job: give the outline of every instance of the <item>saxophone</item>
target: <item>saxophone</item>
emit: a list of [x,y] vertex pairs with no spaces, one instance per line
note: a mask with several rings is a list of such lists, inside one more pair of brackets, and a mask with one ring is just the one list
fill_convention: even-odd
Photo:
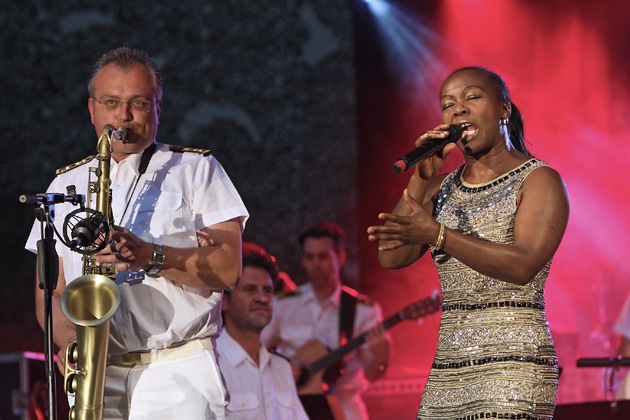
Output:
[[[69,283],[61,295],[61,307],[65,316],[76,325],[76,339],[67,345],[64,379],[65,392],[74,397],[74,405],[70,410],[70,420],[99,420],[103,418],[105,373],[109,333],[109,320],[115,313],[120,305],[121,297],[118,287],[113,280],[117,273],[112,263],[102,264],[97,262],[92,252],[85,252],[83,258],[83,275]],[[88,208],[90,207],[92,195],[96,195],[95,211],[102,226],[98,235],[99,249],[107,245],[109,237],[109,227],[113,225],[111,206],[111,197],[110,162],[112,141],[125,141],[126,131],[121,128],[117,130],[107,124],[97,144],[98,168],[90,168],[88,183]],[[97,181],[91,181],[94,173]]]

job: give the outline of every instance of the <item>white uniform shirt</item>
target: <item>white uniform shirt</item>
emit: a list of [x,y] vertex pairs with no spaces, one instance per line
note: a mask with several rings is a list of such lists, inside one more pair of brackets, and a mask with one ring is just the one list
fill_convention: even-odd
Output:
[[[311,340],[317,340],[330,349],[335,349],[339,347],[339,319],[341,292],[341,286],[324,302],[320,304],[313,292],[311,283],[305,283],[296,290],[283,297],[274,297],[273,305],[274,309],[272,319],[269,325],[263,330],[261,339],[267,347],[276,343],[281,342],[279,349],[283,355],[292,358],[301,347]],[[360,351],[370,351],[365,344],[345,356],[345,362],[344,374],[336,383],[336,392],[347,417],[355,419],[363,418],[361,413],[348,413],[346,407],[357,405],[343,401],[361,397],[360,393],[367,388],[368,383],[363,374],[363,370],[359,356]],[[382,319],[382,311],[378,303],[366,304],[359,299],[356,306],[353,335],[356,336],[378,325]]]
[[239,344],[223,329],[217,341],[218,362],[226,383],[226,388],[229,395],[229,403],[226,410],[227,419],[234,420],[300,420],[308,418],[298,397],[289,362],[280,356],[269,353],[262,345],[259,351],[259,365],[257,366],[251,358]]
[[[118,163],[111,161],[110,178],[112,182],[112,208],[115,224],[125,227],[145,241],[176,247],[198,247],[196,232],[205,227],[239,217],[243,228],[248,215],[247,211],[238,193],[220,164],[214,157],[191,152],[181,153],[170,151],[168,145],[158,144],[145,173],[141,176],[132,197],[133,186],[138,178],[138,166],[141,154],[132,155]],[[206,291],[185,286],[160,277],[150,278],[141,271],[119,272],[116,280],[122,295],[122,302],[116,314],[111,318],[109,352],[115,355],[129,352],[163,348],[185,340],[216,336],[221,327],[220,305],[222,290]],[[67,185],[75,185],[78,194],[87,194],[88,168],[97,166],[97,161],[93,160],[56,177],[49,186],[47,193],[65,193]],[[82,275],[81,254],[74,252],[57,240],[56,249],[62,260],[67,284]],[[56,215],[54,223],[61,235],[66,215],[78,208],[66,203],[55,205]],[[36,243],[40,238],[40,221],[35,221],[26,245],[27,249],[36,252]],[[91,208],[95,206],[95,196]]]

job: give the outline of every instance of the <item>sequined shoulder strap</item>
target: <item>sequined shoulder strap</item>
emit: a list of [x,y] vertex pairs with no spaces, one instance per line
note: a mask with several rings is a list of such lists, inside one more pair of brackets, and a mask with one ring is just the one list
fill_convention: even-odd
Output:
[[503,177],[500,178],[506,180],[512,178],[514,183],[515,191],[519,190],[527,176],[532,172],[539,167],[548,166],[545,162],[535,158],[532,158],[518,167],[511,171]]
[[435,203],[434,207],[433,216],[436,217],[440,212],[444,204],[444,198],[448,193],[455,180],[460,180],[460,175],[464,167],[464,164],[449,174],[443,179],[435,199]]

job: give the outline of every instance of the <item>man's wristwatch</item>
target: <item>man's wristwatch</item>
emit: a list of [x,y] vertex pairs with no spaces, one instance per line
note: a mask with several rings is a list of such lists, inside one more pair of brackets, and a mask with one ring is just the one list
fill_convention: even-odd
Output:
[[162,245],[153,242],[153,251],[151,265],[147,271],[146,269],[146,275],[156,275],[160,271],[165,260],[165,256],[163,250]]

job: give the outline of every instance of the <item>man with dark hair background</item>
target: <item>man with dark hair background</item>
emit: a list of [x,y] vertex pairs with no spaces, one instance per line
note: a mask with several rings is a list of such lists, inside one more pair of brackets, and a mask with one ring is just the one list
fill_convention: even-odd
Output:
[[232,291],[225,291],[222,307],[225,325],[217,341],[217,348],[220,366],[230,398],[226,413],[228,419],[245,420],[253,419],[268,420],[299,420],[308,418],[298,398],[295,384],[289,362],[281,356],[271,353],[260,344],[260,333],[272,318],[272,298],[274,291],[274,282],[280,272],[275,258],[256,244],[243,243],[243,271],[236,288]]

